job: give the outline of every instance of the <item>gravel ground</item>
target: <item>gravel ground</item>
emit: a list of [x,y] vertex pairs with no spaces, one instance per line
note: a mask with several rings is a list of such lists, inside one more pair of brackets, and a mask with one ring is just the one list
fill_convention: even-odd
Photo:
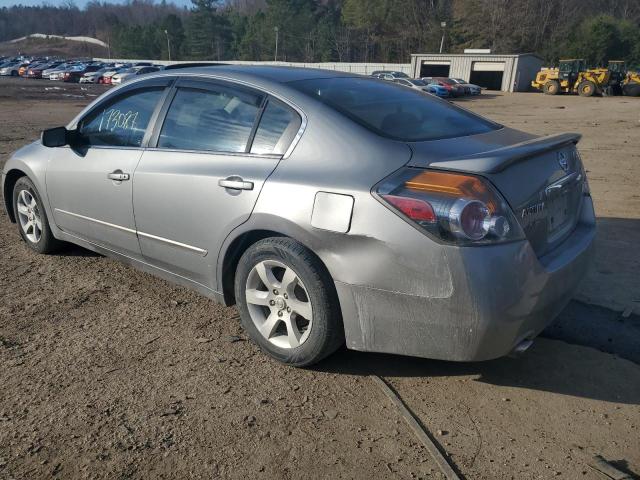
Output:
[[[600,454],[623,470],[640,473],[640,366],[620,356],[637,360],[637,316],[623,318],[624,335],[619,335],[620,311],[640,304],[638,283],[640,200],[637,189],[640,134],[637,99],[617,98],[592,99],[498,94],[460,103],[501,122],[539,134],[571,130],[583,132],[582,150],[601,222],[594,268],[578,298],[562,315],[550,335],[583,345],[542,338],[524,356],[476,364],[460,364],[342,350],[312,370],[287,368],[265,357],[244,336],[235,309],[222,307],[199,295],[74,246],[55,256],[38,256],[25,247],[3,210],[0,214],[0,460],[0,478],[442,478],[437,467],[369,376],[376,373],[387,379],[436,439],[465,479],[566,478],[603,479],[587,465],[593,454]],[[64,124],[103,88],[38,81],[0,79],[0,164],[18,147],[36,137],[42,128]]]

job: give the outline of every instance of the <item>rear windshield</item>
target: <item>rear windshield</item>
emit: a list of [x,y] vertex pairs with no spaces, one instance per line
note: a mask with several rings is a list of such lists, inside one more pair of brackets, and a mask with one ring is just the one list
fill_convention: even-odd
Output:
[[289,82],[289,85],[327,105],[379,135],[402,141],[424,141],[478,134],[501,128],[501,126],[421,91],[407,88],[387,81],[363,77],[340,77]]

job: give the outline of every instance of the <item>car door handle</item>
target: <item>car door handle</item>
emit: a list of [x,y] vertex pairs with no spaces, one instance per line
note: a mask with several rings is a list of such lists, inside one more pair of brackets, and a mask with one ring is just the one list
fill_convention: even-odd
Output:
[[118,181],[127,181],[130,179],[130,175],[119,170],[117,170],[108,174],[107,173],[107,178],[111,180]]
[[245,181],[240,177],[236,176],[232,176],[224,179],[220,179],[218,183],[220,187],[236,190],[251,190],[255,187],[253,182]]

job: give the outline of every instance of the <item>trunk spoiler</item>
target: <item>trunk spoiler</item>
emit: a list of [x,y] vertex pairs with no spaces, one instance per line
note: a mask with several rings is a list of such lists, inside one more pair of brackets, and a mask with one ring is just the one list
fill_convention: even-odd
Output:
[[581,138],[581,134],[575,133],[565,133],[536,138],[496,149],[443,161],[432,162],[428,167],[433,168],[488,173],[497,173],[522,160],[554,150],[572,143],[576,145]]

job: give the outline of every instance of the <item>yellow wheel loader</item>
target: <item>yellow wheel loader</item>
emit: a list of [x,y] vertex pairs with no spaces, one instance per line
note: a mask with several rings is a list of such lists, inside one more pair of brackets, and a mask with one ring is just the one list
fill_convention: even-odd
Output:
[[621,85],[623,95],[632,96],[636,97],[640,96],[640,72],[628,71]]
[[597,94],[601,94],[608,85],[610,80],[610,74],[609,70],[605,68],[591,69],[586,69],[584,59],[567,59],[565,60],[560,60],[558,68],[543,69],[536,75],[536,79],[532,83],[532,87],[542,91],[546,94],[551,95],[556,95],[560,93],[576,93],[582,96],[588,97]]
[[616,95],[640,96],[640,72],[628,71],[624,61],[616,60],[612,60],[608,62],[608,68],[611,74],[609,84],[609,89],[608,93]]
[[626,63],[620,60],[610,60],[607,67],[610,73],[609,85],[605,88],[604,92],[608,95],[620,95],[623,93],[622,88],[623,83],[627,74]]

